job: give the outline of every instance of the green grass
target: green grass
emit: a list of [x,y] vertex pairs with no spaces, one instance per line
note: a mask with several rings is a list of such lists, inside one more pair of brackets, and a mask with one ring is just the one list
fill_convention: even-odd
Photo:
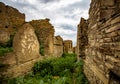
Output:
[[72,54],[63,54],[64,56],[60,58],[50,59],[45,60],[37,62],[34,66],[31,73],[27,74],[28,75],[18,77],[8,81],[8,84],[88,84],[88,82],[84,74],[83,73],[83,64],[84,64],[83,60],[77,61],[76,55]]

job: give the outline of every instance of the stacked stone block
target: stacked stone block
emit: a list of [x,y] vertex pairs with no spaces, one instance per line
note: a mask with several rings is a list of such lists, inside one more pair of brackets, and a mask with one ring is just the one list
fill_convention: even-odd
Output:
[[63,41],[64,49],[64,53],[73,53],[73,51],[72,40],[65,40]]
[[90,83],[91,84],[120,84],[120,47],[120,0],[92,0],[90,7],[89,13],[89,17],[88,22],[89,20],[88,31],[88,44],[86,49],[85,50],[85,56],[86,56],[84,68],[84,72]]

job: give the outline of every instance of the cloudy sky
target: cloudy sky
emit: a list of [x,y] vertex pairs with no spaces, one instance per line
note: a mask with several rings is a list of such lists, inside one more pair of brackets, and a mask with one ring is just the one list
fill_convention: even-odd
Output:
[[91,0],[0,0],[0,2],[4,2],[6,4],[14,7],[18,9],[20,12],[25,13],[26,17],[26,21],[30,21],[34,19],[39,19],[50,18],[50,21],[53,25],[55,29],[55,35],[61,35],[64,40],[69,39],[73,40],[74,46],[76,43],[76,38],[77,30],[77,26],[80,21],[80,18],[83,17],[86,19],[88,18],[88,12],[90,1]]

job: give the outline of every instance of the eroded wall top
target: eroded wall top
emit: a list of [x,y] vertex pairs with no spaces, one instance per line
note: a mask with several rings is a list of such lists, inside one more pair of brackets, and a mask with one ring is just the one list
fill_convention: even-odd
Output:
[[8,30],[12,30],[12,28],[17,28],[17,27],[22,25],[25,21],[25,14],[20,13],[17,9],[14,8],[4,4],[5,3],[0,2],[0,28],[4,28],[5,29],[6,28]]
[[38,38],[39,40],[44,42],[47,38],[49,35],[55,36],[54,35],[54,28],[50,22],[48,21],[50,21],[47,17],[46,19],[36,20],[34,20],[30,21],[30,23],[35,29],[38,36]]

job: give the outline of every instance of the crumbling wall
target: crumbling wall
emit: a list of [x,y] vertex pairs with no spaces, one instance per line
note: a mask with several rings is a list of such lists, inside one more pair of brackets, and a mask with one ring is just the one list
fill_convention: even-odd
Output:
[[81,56],[81,58],[85,58],[85,48],[88,42],[87,33],[88,28],[88,24],[87,20],[86,20],[83,18],[81,18],[81,20],[78,26],[77,37],[77,56],[78,60]]
[[44,50],[40,53],[43,53],[43,55],[48,56],[50,56],[54,54],[54,29],[52,25],[49,21],[49,19],[45,18],[47,19],[35,20],[31,21],[30,23],[35,29],[39,42],[41,46],[43,46],[42,50],[43,49]]
[[8,29],[6,30],[11,31],[22,25],[25,21],[25,14],[20,13],[17,9],[14,8],[4,4],[5,3],[0,2],[0,29]]
[[16,9],[7,5],[3,4],[5,3],[0,2],[0,33],[1,31],[0,36],[0,43],[4,43],[8,41],[9,41],[10,35],[12,35],[17,31],[18,27],[20,27],[24,22],[25,24],[25,15],[21,13]]
[[[54,39],[54,27],[50,24],[49,19],[34,20],[28,23],[25,22],[25,15],[20,13],[18,10],[12,7],[6,5],[0,2],[0,43],[5,43],[9,41],[10,40],[10,48],[14,48],[13,49],[13,52],[5,53],[5,55],[0,57],[0,81],[4,79],[4,77],[7,78],[7,77],[10,78],[15,77],[26,74],[27,73],[31,70],[34,65],[35,62],[42,59],[46,58],[46,56],[53,56],[53,55],[57,56],[61,56],[63,53],[63,40],[60,36],[56,36]],[[73,51],[72,45],[72,41],[69,40],[64,42],[64,51],[67,53],[72,53]],[[41,56],[39,55],[43,53],[45,56]],[[11,40],[11,35],[16,35],[12,37],[12,39]],[[7,44],[5,48],[9,47],[7,46]],[[40,54],[38,53],[41,52]],[[12,46],[13,43],[13,47]],[[0,46],[1,48],[1,44]]]
[[65,40],[63,41],[64,49],[64,53],[73,53],[73,51],[72,40]]
[[88,44],[85,51],[85,56],[86,56],[84,68],[84,72],[90,83],[91,84],[120,84],[120,47],[120,0],[92,0],[90,7],[89,13],[89,17],[88,36]]
[[73,53],[77,55],[77,46],[76,46],[74,47],[73,48]]
[[8,33],[8,32],[4,30],[0,30],[0,43],[3,43],[4,44],[10,40],[10,33]]
[[34,31],[33,27],[28,23],[25,24],[20,28],[19,33],[18,31],[14,38],[13,43],[13,48],[16,55],[17,61],[20,63],[28,61],[39,57],[39,46],[40,46]]
[[[4,4],[0,2],[0,33],[0,43],[5,43],[12,39],[9,37],[14,34],[15,34],[15,36],[13,42],[13,51],[15,52],[5,53],[5,56],[0,57],[0,79],[5,76],[5,78],[8,77],[15,77],[21,75],[22,75],[29,72],[33,66],[36,61],[43,59],[43,57],[40,57],[39,53],[40,49],[39,47],[40,47],[38,40],[42,42],[43,40],[44,44],[44,48],[45,46],[44,52],[48,55],[49,55],[53,54],[54,46],[53,48],[54,38],[53,40],[54,35],[54,31],[53,26],[49,23],[49,19],[41,20],[35,20],[35,24],[33,20],[34,28],[29,23],[25,23],[25,15],[20,13],[17,9],[13,8],[14,7],[7,6]],[[40,38],[38,38],[37,39],[36,34],[38,34]],[[37,26],[35,25],[38,24]]]
[[32,26],[28,23],[27,23],[23,25],[17,33],[14,38],[13,45],[14,52],[8,53],[7,52],[6,56],[0,57],[0,61],[2,64],[2,66],[0,66],[0,78],[5,77],[5,78],[9,77],[12,78],[10,77],[15,77],[21,75],[22,75],[29,72],[32,68],[33,67],[35,62],[39,60],[40,60],[39,49],[39,43],[37,39],[36,34],[35,35],[34,30]]
[[54,56],[59,57],[61,57],[63,53],[63,39],[59,36],[55,36],[54,39]]

